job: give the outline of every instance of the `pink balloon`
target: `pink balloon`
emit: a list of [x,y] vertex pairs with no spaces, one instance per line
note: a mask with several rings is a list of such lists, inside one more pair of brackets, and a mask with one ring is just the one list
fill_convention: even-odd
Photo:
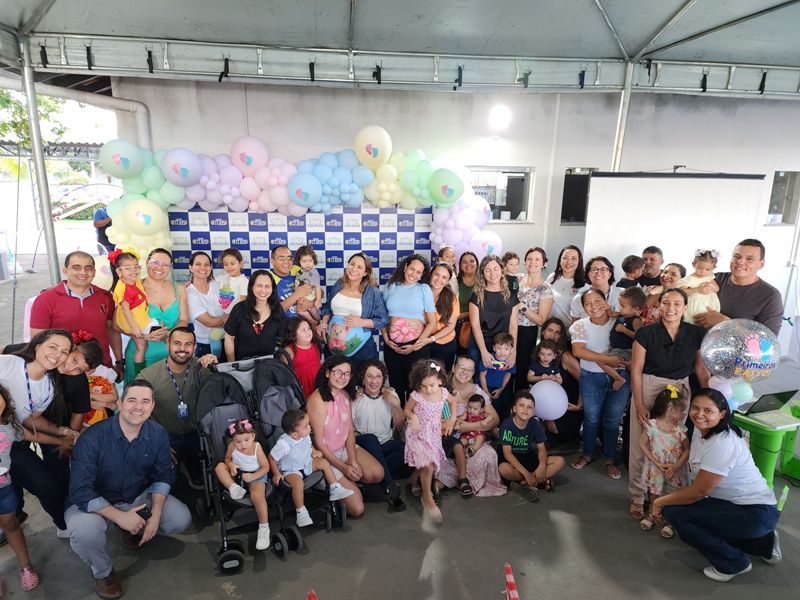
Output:
[[306,214],[309,208],[300,206],[292,202],[291,202],[286,206],[282,207],[278,210],[283,214],[298,217]]
[[248,206],[248,201],[241,197],[233,198],[232,202],[230,203],[228,207],[230,211],[241,212],[247,210]]
[[276,167],[287,162],[284,158],[276,156],[273,156],[269,158],[269,159],[267,166],[271,168]]
[[220,193],[224,196],[229,195],[231,190],[230,186],[224,183],[220,185],[219,185],[218,189]]
[[278,178],[274,176],[270,176],[267,181],[269,187],[277,187],[279,184]]
[[186,188],[186,198],[194,203],[198,202],[202,200],[206,197],[206,188],[199,184],[195,184]]
[[220,170],[223,168],[232,164],[230,156],[223,154],[219,154],[213,159],[217,169],[215,170]]
[[206,200],[209,202],[216,203],[217,207],[222,201],[222,196],[219,191],[215,190],[208,190],[206,196]]
[[263,142],[257,138],[249,136],[245,136],[235,141],[231,148],[230,157],[233,165],[239,168],[245,176],[252,177],[258,169],[267,165],[269,158],[267,149]]
[[270,198],[270,190],[263,190],[260,194],[257,202],[263,212],[274,212],[277,208]]
[[237,198],[241,196],[240,188],[238,187],[234,187],[230,189],[230,194],[233,198]]
[[201,153],[198,157],[200,159],[202,167],[202,173],[207,176],[212,173],[217,171],[217,166],[214,160],[210,157]]
[[270,186],[268,182],[271,175],[271,169],[267,167],[262,167],[255,172],[253,178],[258,186],[262,189],[266,189]]
[[283,187],[278,187],[269,190],[270,198],[275,206],[278,207],[285,206],[289,204],[290,200],[287,188]]
[[257,201],[250,201],[248,207],[251,212],[259,212],[261,211],[261,207],[259,205]]
[[280,175],[278,178],[278,184],[281,186],[287,186],[288,184],[289,179],[290,178],[285,175]]
[[288,162],[283,162],[285,163],[280,164],[278,168],[287,178],[293,177],[298,171],[296,166],[292,163]]
[[222,202],[226,205],[230,205],[233,201],[233,197],[229,195],[224,195],[222,198]]
[[243,172],[234,165],[229,165],[229,166],[222,168],[219,173],[221,182],[231,187],[238,186],[243,178]]
[[213,211],[219,209],[219,202],[212,201],[207,198],[197,203],[200,208],[207,212]]

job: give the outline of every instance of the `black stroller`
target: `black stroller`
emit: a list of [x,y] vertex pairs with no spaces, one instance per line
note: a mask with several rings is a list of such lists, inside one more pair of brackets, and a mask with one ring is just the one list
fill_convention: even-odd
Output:
[[[204,492],[204,504],[198,512],[213,511],[219,519],[221,543],[217,553],[217,564],[221,573],[230,575],[240,572],[244,567],[245,546],[241,541],[230,539],[230,535],[251,530],[254,523],[229,527],[235,516],[254,508],[248,495],[238,500],[233,499],[219,482],[214,471],[216,465],[223,460],[227,447],[226,429],[231,421],[248,418],[257,425],[258,440],[267,453],[281,434],[278,415],[278,427],[270,425],[266,432],[260,425],[259,414],[255,407],[263,405],[265,414],[282,413],[289,408],[301,408],[303,400],[302,392],[295,394],[300,388],[293,370],[275,358],[265,357],[218,365],[213,373],[203,383],[198,393],[197,418],[201,442]],[[287,523],[284,504],[288,497],[285,490],[276,490],[268,482],[266,491],[270,512],[271,537],[269,546],[278,557],[285,558],[290,550],[300,550],[303,545],[303,539],[298,526]],[[264,373],[279,373],[278,379],[270,375],[268,380],[276,381],[275,385],[256,385],[260,393],[256,397],[254,386],[262,369]],[[326,514],[326,527],[329,531],[335,521],[331,513],[345,513],[327,500],[324,506]],[[315,473],[306,479],[306,489],[324,483],[322,473]],[[270,405],[270,399],[282,403],[281,407]]]

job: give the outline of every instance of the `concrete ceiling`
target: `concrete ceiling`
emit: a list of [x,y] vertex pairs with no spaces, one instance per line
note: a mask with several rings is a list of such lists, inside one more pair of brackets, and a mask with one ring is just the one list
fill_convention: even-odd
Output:
[[[78,73],[87,70],[85,46],[92,45],[94,72],[118,75],[148,73],[143,57],[147,50],[154,52],[156,76],[208,77],[222,70],[222,60],[229,57],[231,77],[270,77],[270,68],[258,69],[254,48],[263,48],[264,60],[274,67],[274,80],[308,80],[308,62],[317,62],[319,81],[373,83],[374,65],[381,65],[386,83],[450,86],[458,66],[464,66],[464,85],[522,87],[521,75],[530,70],[532,87],[578,86],[577,73],[585,71],[586,84],[603,89],[620,87],[624,79],[624,62],[635,60],[634,86],[658,85],[650,61],[663,64],[666,83],[698,90],[703,73],[710,88],[756,91],[762,72],[772,67],[766,91],[796,94],[800,83],[800,1],[764,0],[436,0],[272,0],[104,0],[3,0],[0,4],[0,22],[6,29],[30,35],[36,69]],[[730,66],[755,65],[754,73],[736,75],[743,85],[734,84]],[[38,60],[37,45],[47,48],[49,66]],[[6,39],[4,61],[13,64]],[[575,59],[563,63],[552,59]]]

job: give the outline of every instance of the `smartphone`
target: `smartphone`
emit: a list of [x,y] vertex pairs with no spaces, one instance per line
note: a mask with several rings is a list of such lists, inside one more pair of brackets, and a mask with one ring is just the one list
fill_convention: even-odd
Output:
[[157,325],[150,327],[150,333],[152,333],[163,328],[161,327],[163,326]]
[[137,513],[140,517],[146,521],[152,516],[152,512],[150,508],[151,507],[146,506],[141,509],[137,511]]

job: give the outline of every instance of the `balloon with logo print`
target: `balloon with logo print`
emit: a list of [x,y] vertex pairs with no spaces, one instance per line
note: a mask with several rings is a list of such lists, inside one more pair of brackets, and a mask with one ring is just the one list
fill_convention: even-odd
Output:
[[[242,174],[247,177],[253,177],[256,171],[262,167],[266,166],[269,160],[269,155],[265,144],[257,138],[250,136],[244,136],[235,141],[231,147],[230,156],[230,163],[239,169]],[[220,170],[225,165],[219,166]]]
[[778,340],[774,333],[765,326],[755,321],[744,319],[731,319],[717,324],[706,333],[700,348],[701,357],[711,373],[727,379],[738,379],[750,382],[756,379],[768,377],[776,367],[781,354]]
[[503,247],[502,241],[500,237],[497,233],[490,231],[482,231],[472,236],[468,243],[468,249],[477,255],[479,261],[488,254],[502,255]]
[[136,145],[128,141],[120,139],[116,139],[105,144],[101,150],[99,156],[99,161],[104,170],[111,175],[120,179],[127,179],[138,176],[142,169],[142,154]]
[[322,197],[322,186],[319,180],[311,173],[298,173],[289,180],[287,189],[289,199],[300,206],[311,207],[320,202]]
[[382,127],[375,125],[371,125],[361,129],[355,136],[353,145],[356,156],[359,162],[374,171],[386,164],[392,152],[392,141],[388,132]]
[[165,153],[160,164],[162,174],[169,181],[176,186],[185,187],[198,183],[203,173],[203,166],[199,157],[189,150],[184,148],[174,148]]
[[458,175],[449,169],[440,168],[433,172],[429,180],[427,188],[433,201],[435,206],[444,207],[455,204],[461,197],[464,191],[464,183]]

